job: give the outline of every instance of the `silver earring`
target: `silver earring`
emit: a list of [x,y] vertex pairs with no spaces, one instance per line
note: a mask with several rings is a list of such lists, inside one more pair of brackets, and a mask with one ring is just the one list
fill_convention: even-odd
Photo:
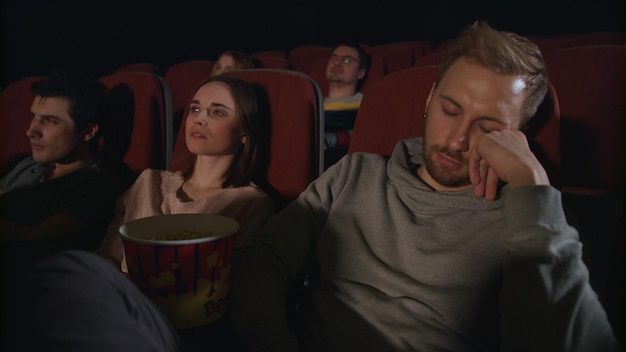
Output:
[[425,119],[427,118],[427,114],[425,112],[423,115],[424,120]]

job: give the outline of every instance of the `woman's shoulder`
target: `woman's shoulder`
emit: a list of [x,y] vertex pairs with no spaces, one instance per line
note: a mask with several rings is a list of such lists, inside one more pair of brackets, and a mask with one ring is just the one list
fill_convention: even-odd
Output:
[[182,173],[179,171],[174,172],[172,171],[157,169],[152,169],[148,168],[141,172],[141,173],[136,180],[145,179],[161,179],[165,180],[178,179],[182,179]]
[[256,198],[260,199],[269,198],[269,195],[262,189],[254,183],[251,183],[245,186],[231,188],[228,193],[230,193],[233,197],[244,198]]
[[178,185],[182,182],[183,178],[182,174],[179,172],[174,172],[165,170],[155,169],[145,169],[137,178],[133,186],[134,188],[141,187],[150,187],[158,185],[161,186],[174,185]]
[[229,207],[237,207],[238,205],[242,205],[246,207],[269,206],[274,204],[274,200],[261,188],[254,184],[250,184],[246,186],[233,187],[226,190],[222,195],[224,201],[230,204]]
[[271,196],[255,184],[252,183],[247,186],[237,187],[230,188],[225,194],[230,198],[226,201],[229,203],[225,212],[242,223],[247,230],[244,230],[241,236],[244,236],[244,233],[249,233],[254,228],[256,232],[271,216],[274,212],[276,208],[274,201]]

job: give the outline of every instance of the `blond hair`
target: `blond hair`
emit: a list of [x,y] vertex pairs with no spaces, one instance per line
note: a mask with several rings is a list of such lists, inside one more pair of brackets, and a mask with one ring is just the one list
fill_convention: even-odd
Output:
[[513,33],[495,30],[486,23],[482,22],[476,22],[464,29],[460,36],[451,43],[448,49],[448,53],[439,67],[439,72],[437,84],[441,81],[453,63],[462,58],[500,74],[521,76],[525,83],[525,89],[526,95],[520,113],[520,127],[525,125],[535,114],[538,107],[545,97],[548,89],[548,81],[546,69],[542,54],[536,44],[526,38]]

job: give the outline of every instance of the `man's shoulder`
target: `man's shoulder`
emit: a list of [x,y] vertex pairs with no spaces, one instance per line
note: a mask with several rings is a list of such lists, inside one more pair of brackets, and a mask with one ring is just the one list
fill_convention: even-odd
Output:
[[93,163],[60,178],[53,180],[56,183],[63,185],[64,188],[85,188],[96,188],[100,187],[104,191],[119,193],[123,190],[124,183],[120,177],[114,172],[106,168],[101,167],[97,163]]
[[[375,168],[383,168],[389,161],[389,156],[384,155],[375,153],[367,152],[354,152],[343,157],[338,163],[340,168],[349,169],[359,173]],[[333,165],[331,168],[335,166]]]
[[3,192],[7,192],[19,187],[32,184],[40,180],[43,172],[43,166],[37,162],[30,156],[18,162],[1,180],[1,185]]
[[372,152],[355,152],[351,154],[354,156],[358,156],[358,158],[362,158],[375,160],[378,159],[383,160],[387,160],[395,155],[400,158],[405,159],[412,159],[416,157],[422,157],[423,152],[422,147],[422,137],[413,137],[411,138],[403,139],[398,141],[393,149],[391,155],[383,155],[378,153]]
[[116,173],[106,167],[102,167],[98,162],[94,160],[89,162],[88,164],[70,173],[63,177],[74,178],[94,178],[98,179],[114,177]]
[[25,172],[30,170],[34,168],[39,169],[43,169],[43,165],[35,161],[32,156],[29,156],[22,159],[7,173],[7,177],[11,175],[18,175]]

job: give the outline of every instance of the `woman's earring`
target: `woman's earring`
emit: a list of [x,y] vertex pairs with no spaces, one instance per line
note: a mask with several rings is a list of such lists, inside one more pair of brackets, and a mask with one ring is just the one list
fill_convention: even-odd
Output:
[[427,117],[427,113],[424,113],[423,116],[424,119],[428,118]]

